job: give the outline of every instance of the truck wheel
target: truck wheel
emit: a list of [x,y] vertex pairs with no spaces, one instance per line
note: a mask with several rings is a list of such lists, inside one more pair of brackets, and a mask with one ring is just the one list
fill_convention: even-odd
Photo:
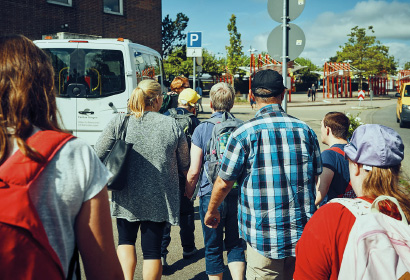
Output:
[[403,120],[402,119],[401,117],[400,120],[399,124],[400,128],[404,128],[405,126],[405,124]]

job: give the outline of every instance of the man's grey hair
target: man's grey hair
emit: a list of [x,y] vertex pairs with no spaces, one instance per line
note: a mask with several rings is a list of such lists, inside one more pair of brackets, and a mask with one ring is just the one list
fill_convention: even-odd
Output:
[[266,97],[262,97],[265,95],[269,95],[273,92],[267,89],[261,88],[257,88],[254,93],[258,95],[260,95],[255,98],[260,98],[265,101],[269,101],[273,99],[277,99],[281,94],[281,92],[278,94],[274,96]]
[[229,84],[224,82],[220,82],[212,86],[212,87],[210,91],[210,99],[212,103],[212,106],[215,111],[225,111],[229,112],[232,108],[234,104],[235,95],[233,87]]

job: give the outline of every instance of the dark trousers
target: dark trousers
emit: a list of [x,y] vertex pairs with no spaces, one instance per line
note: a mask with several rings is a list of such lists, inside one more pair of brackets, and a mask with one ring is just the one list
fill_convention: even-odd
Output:
[[[180,234],[181,244],[184,251],[188,252],[192,251],[195,247],[195,238],[194,234],[195,228],[195,222],[194,224],[195,219],[193,202],[189,200],[186,196],[182,195],[181,197],[180,210]],[[165,255],[169,253],[167,249],[171,241],[171,224],[167,223],[164,229],[162,242],[161,247],[161,255]]]

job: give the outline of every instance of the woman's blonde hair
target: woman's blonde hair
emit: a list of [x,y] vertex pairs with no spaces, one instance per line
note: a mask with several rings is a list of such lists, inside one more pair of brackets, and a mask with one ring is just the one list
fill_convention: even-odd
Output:
[[147,79],[142,81],[138,84],[137,88],[134,89],[128,102],[128,107],[132,114],[138,118],[142,117],[147,106],[153,106],[155,99],[162,94],[161,91],[161,86],[157,81]]
[[[362,184],[362,192],[364,196],[374,199],[381,195],[385,195],[395,197],[398,201],[402,209],[405,214],[407,220],[410,221],[410,201],[409,197],[399,185],[399,175],[401,164],[391,167],[375,167],[373,166],[371,171],[369,171],[367,176],[364,180]],[[383,203],[389,203],[384,201],[383,201]]]
[[37,151],[29,146],[26,141],[33,131],[33,125],[38,127],[43,130],[50,130],[61,131],[57,119],[58,113],[56,103],[56,94],[54,88],[54,72],[48,56],[30,40],[24,36],[20,35],[6,35],[0,37],[0,147],[0,164],[6,159],[10,151],[7,128],[11,128],[18,147],[23,154],[33,160],[40,162],[45,160]]

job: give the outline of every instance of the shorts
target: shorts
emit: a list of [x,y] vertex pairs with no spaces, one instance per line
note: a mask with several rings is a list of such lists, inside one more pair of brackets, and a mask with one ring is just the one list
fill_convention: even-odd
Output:
[[247,259],[246,280],[267,279],[273,279],[292,280],[295,267],[295,257],[287,257],[283,259],[271,259],[266,257],[262,255],[254,249],[247,242]]
[[131,245],[135,246],[138,234],[139,229],[141,228],[141,246],[143,254],[144,260],[157,259],[161,259],[161,247],[163,232],[166,222],[139,221],[134,222],[130,222],[125,219],[117,218],[117,226],[118,234],[119,238],[118,245]]

